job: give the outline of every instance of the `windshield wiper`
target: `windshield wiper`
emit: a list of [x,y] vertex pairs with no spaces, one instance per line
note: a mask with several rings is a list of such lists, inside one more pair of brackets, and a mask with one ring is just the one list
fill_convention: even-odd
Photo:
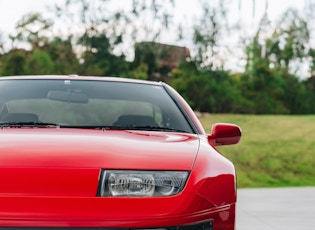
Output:
[[151,126],[141,126],[127,125],[125,126],[105,126],[104,128],[107,130],[138,130],[153,131],[157,131],[174,132],[182,132],[187,133],[187,131],[171,128],[167,127]]
[[4,123],[0,123],[0,127],[50,127],[69,128],[86,129],[90,129],[109,130],[135,130],[154,131],[175,132],[187,133],[187,131],[171,128],[167,127],[151,126],[145,126],[127,125],[123,125],[119,126],[115,125],[113,126],[103,125],[105,126],[99,125],[85,125],[87,126],[81,125],[61,125],[52,123],[34,122],[6,122]]
[[58,124],[53,123],[39,122],[0,122],[0,126],[1,128],[6,127],[60,127],[60,125]]

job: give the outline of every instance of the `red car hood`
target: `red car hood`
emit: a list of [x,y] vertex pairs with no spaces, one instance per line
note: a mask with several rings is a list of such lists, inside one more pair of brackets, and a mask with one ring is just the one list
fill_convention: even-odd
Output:
[[179,134],[163,132],[129,131],[69,129],[33,128],[5,128],[0,131],[0,167],[9,168],[7,167],[45,168],[49,167],[58,168],[92,168],[119,169],[178,170],[191,170],[199,147],[199,140],[197,135],[187,134]]

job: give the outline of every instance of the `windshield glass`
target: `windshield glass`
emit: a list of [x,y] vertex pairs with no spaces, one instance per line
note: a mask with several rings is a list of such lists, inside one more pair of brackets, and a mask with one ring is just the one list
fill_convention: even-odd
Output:
[[177,106],[162,86],[158,85],[106,81],[84,80],[44,80],[12,79],[12,80],[0,80],[0,123],[9,125],[18,124],[54,124],[67,127],[94,128],[99,127],[113,129],[141,129],[148,130],[169,131],[192,132],[191,127]]

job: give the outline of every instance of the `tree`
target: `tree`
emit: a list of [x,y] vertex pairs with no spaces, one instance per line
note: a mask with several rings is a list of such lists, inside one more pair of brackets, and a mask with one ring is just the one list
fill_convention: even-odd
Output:
[[135,58],[132,64],[132,67],[135,68],[144,64],[147,66],[147,71],[146,75],[147,75],[146,79],[150,79],[155,72],[157,71],[158,65],[158,60],[160,56],[158,52],[158,44],[153,42],[146,42],[142,43],[139,43],[135,45]]
[[67,38],[68,39],[63,39],[59,37],[54,37],[51,42],[44,47],[43,50],[47,52],[49,55],[54,64],[55,69],[54,67],[55,73],[53,74],[78,74],[79,72],[79,67],[80,65],[73,46],[71,42],[71,37]]
[[242,112],[243,103],[246,103],[240,91],[237,87],[237,81],[229,75],[228,71],[202,71],[196,67],[192,61],[187,63],[183,63],[180,68],[172,70],[172,78],[168,80],[168,83],[178,90],[179,93],[187,100],[194,110],[202,112],[223,113],[238,112]]
[[291,67],[293,62],[296,61],[301,62],[308,54],[308,46],[310,35],[307,23],[302,17],[300,17],[297,11],[293,9],[289,9],[283,16],[279,22],[271,38],[273,44],[277,44],[279,53],[274,52],[276,59],[275,64],[288,69]]
[[[82,38],[89,38],[103,34],[109,42],[112,54],[129,56],[130,50],[120,48],[126,46],[133,47],[135,43],[145,40],[148,41],[156,41],[160,36],[162,31],[169,28],[171,21],[172,8],[174,7],[174,0],[134,0],[126,2],[125,7],[121,9],[112,10],[113,8],[114,1],[108,0],[98,0],[94,1],[82,0],[67,0],[65,6],[56,6],[56,15],[64,20],[64,24],[68,24],[69,29],[74,35],[73,28],[75,24],[77,38],[73,35],[73,39],[79,40],[83,50],[86,48],[84,42],[86,41]],[[79,13],[73,16],[72,10],[73,8],[77,9]]]
[[26,59],[27,53],[27,51],[20,49],[14,49],[16,50],[12,50],[2,56],[1,63],[2,61],[2,68],[0,68],[1,72],[0,71],[0,75],[6,76],[15,75],[22,75],[25,73],[26,63],[27,57]]
[[48,43],[49,37],[51,37],[51,29],[53,25],[52,21],[49,20],[42,17],[42,15],[38,13],[31,13],[23,16],[21,20],[17,23],[16,28],[16,35],[10,35],[11,40],[14,45],[15,41],[24,42],[28,43],[33,49],[41,47]]
[[26,64],[25,74],[31,75],[35,74],[42,75],[46,75],[55,74],[55,69],[54,64],[49,54],[46,52],[37,48],[32,50],[29,54],[27,59]]
[[105,75],[118,76],[120,73],[128,71],[129,66],[125,60],[123,55],[119,56],[113,55],[111,51],[112,48],[110,44],[109,38],[104,34],[99,34],[91,36],[85,34],[79,41],[84,41],[85,49],[81,56],[82,60],[81,69],[79,74],[88,75],[92,75],[103,76]]
[[227,29],[227,27],[223,24],[226,20],[226,11],[224,1],[220,1],[221,4],[216,8],[207,1],[202,1],[203,14],[198,24],[195,24],[194,29],[193,41],[196,49],[196,54],[193,60],[197,65],[199,67],[203,69],[213,70],[214,69],[221,69],[224,64],[224,60],[220,58],[219,54],[221,50],[222,46],[220,46],[220,39],[224,28]]

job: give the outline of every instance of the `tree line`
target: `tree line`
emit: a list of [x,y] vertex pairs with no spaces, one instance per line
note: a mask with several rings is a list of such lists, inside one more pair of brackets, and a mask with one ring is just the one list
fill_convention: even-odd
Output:
[[[226,61],[231,54],[229,48],[222,42],[227,35],[235,33],[236,28],[240,32],[240,26],[230,26],[227,20],[227,1],[219,0],[217,5],[211,5],[206,1],[198,1],[203,12],[199,19],[195,20],[189,33],[185,33],[185,21],[179,22],[174,21],[173,9],[177,6],[174,0],[132,0],[126,9],[108,10],[113,1],[109,0],[90,1],[86,0],[68,0],[62,5],[56,5],[53,10],[54,16],[58,18],[57,22],[38,13],[31,13],[22,17],[16,25],[15,32],[9,36],[10,46],[5,49],[4,42],[0,39],[0,76],[48,74],[71,74],[101,76],[112,76],[154,80],[154,74],[159,72],[162,79],[179,91],[194,109],[202,112],[223,113],[270,114],[315,114],[315,78],[312,74],[315,69],[315,49],[311,46],[312,30],[309,24],[313,18],[294,9],[288,9],[275,24],[270,24],[267,17],[263,17],[255,34],[251,37],[244,37],[238,43],[242,48],[242,55],[238,62],[245,63],[243,70],[237,72],[226,68]],[[171,32],[177,35],[178,42],[189,39],[192,56],[173,69],[159,66],[158,61],[163,55],[155,45],[140,49],[136,44],[141,41],[159,42],[163,34]],[[307,64],[309,74],[308,78],[302,78],[299,70]],[[56,30],[54,25],[61,22],[65,30]],[[136,57],[130,59],[129,55],[135,48]],[[71,12],[74,8],[78,10],[75,15]]]

